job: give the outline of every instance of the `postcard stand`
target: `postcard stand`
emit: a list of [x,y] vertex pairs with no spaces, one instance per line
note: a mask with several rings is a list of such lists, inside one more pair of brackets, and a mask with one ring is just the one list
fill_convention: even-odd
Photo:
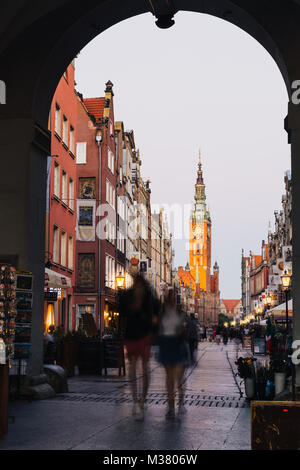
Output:
[[15,302],[16,306],[15,334],[14,353],[14,358],[12,362],[13,367],[11,369],[11,383],[14,383],[14,387],[11,386],[11,396],[20,397],[21,389],[21,383],[22,377],[25,377],[26,373],[27,362],[30,356],[31,342],[32,307],[32,301],[33,297],[32,290],[33,277],[31,272],[25,271],[16,271],[16,290],[15,294],[16,298]]
[[8,265],[2,265],[0,268],[0,437],[4,435],[8,430],[8,410],[9,368],[9,364],[12,358],[14,349],[15,319],[16,314],[15,305],[15,287],[16,273],[14,268]]

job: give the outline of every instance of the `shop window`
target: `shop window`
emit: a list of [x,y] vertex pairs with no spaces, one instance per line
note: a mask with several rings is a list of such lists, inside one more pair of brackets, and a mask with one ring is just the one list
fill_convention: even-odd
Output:
[[78,304],[77,307],[76,324],[76,328],[83,328],[83,319],[84,315],[89,314],[93,316],[94,321],[96,320],[95,313],[95,305],[93,304]]

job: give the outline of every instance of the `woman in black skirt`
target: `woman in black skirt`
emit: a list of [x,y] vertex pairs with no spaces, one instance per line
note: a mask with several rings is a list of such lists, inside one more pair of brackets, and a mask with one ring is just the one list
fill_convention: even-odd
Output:
[[175,419],[175,388],[178,388],[179,403],[178,412],[180,415],[183,411],[183,401],[184,397],[183,390],[183,380],[184,370],[189,358],[187,344],[185,340],[184,318],[179,308],[177,308],[175,300],[175,294],[173,290],[169,290],[160,318],[159,329],[159,352],[158,361],[165,367],[166,373],[166,384],[168,395],[168,411],[166,415],[167,419]]

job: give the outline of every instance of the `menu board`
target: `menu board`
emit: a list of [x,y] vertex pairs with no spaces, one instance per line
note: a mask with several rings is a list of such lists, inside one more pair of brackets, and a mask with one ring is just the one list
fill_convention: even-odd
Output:
[[253,348],[254,353],[259,354],[265,354],[266,352],[266,342],[264,337],[261,338],[257,337],[252,341],[254,341]]

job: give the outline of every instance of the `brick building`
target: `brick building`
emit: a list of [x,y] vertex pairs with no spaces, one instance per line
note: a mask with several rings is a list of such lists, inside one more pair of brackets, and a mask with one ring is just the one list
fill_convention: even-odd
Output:
[[[74,62],[72,62],[67,69],[59,83],[52,101],[49,119],[49,128],[51,132],[51,157],[48,157],[48,177],[47,200],[46,229],[46,258],[45,283],[46,299],[44,303],[45,328],[51,324],[72,330],[75,326],[74,322],[75,318],[73,288],[75,284],[75,245],[76,207],[75,201],[76,189],[76,161],[77,107],[77,98],[74,88]],[[57,293],[57,300],[54,299]]]
[[78,131],[77,154],[77,194],[76,271],[76,326],[78,327],[83,315],[88,312],[93,315],[97,328],[102,331],[108,318],[117,313],[115,284],[117,249],[116,237],[117,219],[117,194],[116,190],[117,176],[116,142],[114,129],[113,88],[112,82],[106,82],[105,97],[91,98],[85,99],[78,93],[78,112],[77,127]]

